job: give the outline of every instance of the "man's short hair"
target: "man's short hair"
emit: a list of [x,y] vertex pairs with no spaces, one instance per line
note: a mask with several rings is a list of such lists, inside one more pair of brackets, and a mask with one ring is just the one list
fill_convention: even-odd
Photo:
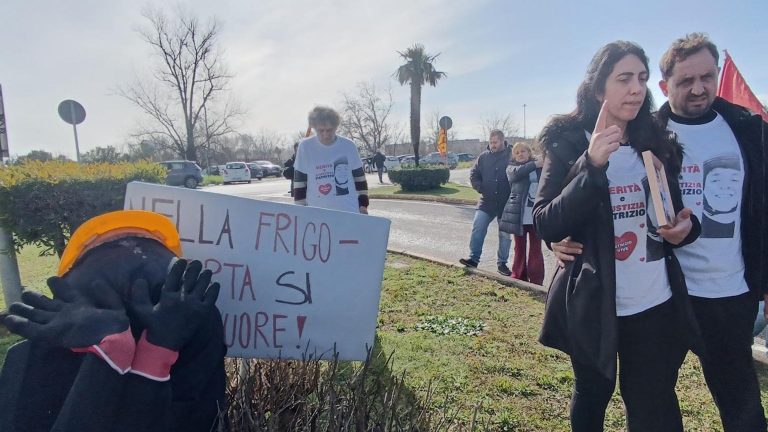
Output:
[[707,49],[715,60],[716,65],[719,61],[719,54],[716,45],[712,43],[706,34],[702,33],[691,33],[683,37],[676,40],[662,56],[660,62],[660,68],[663,80],[668,79],[671,75],[676,64],[684,60],[703,49]]
[[316,106],[309,112],[308,119],[309,124],[312,128],[322,124],[329,124],[336,129],[339,125],[341,120],[339,113],[332,108],[325,106]]
[[490,137],[496,136],[499,140],[503,142],[504,140],[504,134],[501,130],[497,129],[495,129],[490,132]]

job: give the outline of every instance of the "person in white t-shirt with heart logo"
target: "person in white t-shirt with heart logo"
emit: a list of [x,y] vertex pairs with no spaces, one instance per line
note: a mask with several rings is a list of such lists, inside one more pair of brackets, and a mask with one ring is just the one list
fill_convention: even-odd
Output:
[[[696,323],[687,295],[685,281],[673,249],[690,243],[698,237],[700,230],[698,219],[683,204],[677,180],[681,165],[681,148],[651,115],[652,99],[646,85],[649,75],[648,60],[642,48],[631,42],[617,41],[604,46],[594,57],[577,94],[577,107],[572,113],[554,117],[543,130],[540,139],[545,155],[537,196],[533,211],[535,229],[546,242],[554,243],[569,237],[581,244],[581,254],[556,272],[550,285],[540,340],[544,345],[563,351],[570,356],[575,378],[570,414],[572,431],[603,431],[605,411],[615,389],[617,369],[622,398],[626,408],[628,430],[682,432],[683,424],[675,389],[678,371],[689,348],[700,345]],[[648,149],[663,164],[668,175],[676,215],[670,226],[660,227],[654,217],[648,217],[650,195],[647,189],[647,173],[640,154]]]

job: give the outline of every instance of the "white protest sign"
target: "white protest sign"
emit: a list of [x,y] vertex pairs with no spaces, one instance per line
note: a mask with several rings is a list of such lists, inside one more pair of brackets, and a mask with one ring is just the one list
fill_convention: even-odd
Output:
[[378,217],[250,199],[209,192],[137,182],[128,184],[124,209],[143,209],[168,216],[175,224],[180,234],[185,257],[199,260],[214,273],[214,280],[222,284],[217,305],[222,314],[228,357],[243,357],[301,359],[304,354],[328,359],[333,355],[334,346],[341,360],[365,360],[367,347],[373,347],[390,220]]

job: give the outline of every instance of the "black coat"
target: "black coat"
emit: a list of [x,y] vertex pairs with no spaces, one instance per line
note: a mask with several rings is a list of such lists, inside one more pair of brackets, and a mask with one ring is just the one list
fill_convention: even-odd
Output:
[[75,353],[68,349],[51,347],[27,340],[20,342],[9,349],[0,376],[0,432],[29,431],[92,431],[205,432],[214,430],[219,409],[226,411],[226,387],[224,330],[220,313],[216,309],[200,327],[190,343],[180,350],[178,359],[171,369],[170,381],[163,382],[154,381],[130,373],[120,376],[104,361],[92,354]]
[[510,147],[507,146],[501,150],[496,152],[487,150],[480,154],[470,172],[470,181],[473,188],[482,195],[478,203],[477,208],[495,217],[501,217],[502,213],[510,192],[510,188],[506,173],[506,168],[509,162],[511,151]]
[[[742,253],[745,265],[745,279],[751,292],[761,297],[768,292],[768,124],[758,115],[754,115],[744,108],[717,97],[714,102],[712,108],[721,115],[731,128],[741,150],[745,171],[742,195],[741,220],[741,231]],[[664,103],[657,114],[663,125],[667,124],[671,110],[668,103]]]
[[376,152],[374,156],[371,159],[372,164],[377,168],[383,168],[385,165],[386,158],[382,153],[378,152]]
[[520,164],[514,161],[509,164],[506,170],[507,177],[510,184],[510,195],[504,208],[502,216],[499,222],[499,230],[508,233],[518,236],[524,235],[523,216],[530,187],[530,173],[536,171],[537,177],[541,177],[541,168],[535,167],[535,161],[531,161]]
[[[568,236],[584,245],[582,254],[563,268],[557,268],[549,289],[540,340],[545,345],[565,352],[577,361],[594,367],[607,377],[615,378],[618,340],[616,305],[615,247],[612,210],[605,167],[599,168],[593,166],[587,161],[586,152],[589,143],[582,128],[563,129],[542,141],[546,154],[534,210],[534,222],[537,233],[547,242],[557,242]],[[700,333],[690,306],[683,273],[669,243],[664,242],[665,262],[679,322],[676,329],[694,351],[701,354]],[[682,200],[677,179],[680,170],[667,165],[667,172],[673,204],[676,212],[682,208]],[[680,246],[690,243],[700,234],[700,222],[692,216],[693,229]]]

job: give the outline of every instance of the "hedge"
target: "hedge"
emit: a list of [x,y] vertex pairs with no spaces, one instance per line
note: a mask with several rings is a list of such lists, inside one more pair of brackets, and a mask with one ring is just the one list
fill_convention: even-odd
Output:
[[388,171],[389,178],[392,183],[400,185],[403,191],[419,191],[435,189],[448,182],[450,174],[449,168],[425,167],[418,167],[416,168],[405,168]]
[[48,161],[31,161],[24,164],[0,168],[0,222],[13,233],[15,246],[18,250],[29,243],[43,247],[43,254],[62,253],[70,234],[83,222],[98,214],[123,208],[123,204],[127,183],[134,181],[163,183],[166,175],[165,169],[156,163],[148,162],[109,164],[78,164],[74,162]]

